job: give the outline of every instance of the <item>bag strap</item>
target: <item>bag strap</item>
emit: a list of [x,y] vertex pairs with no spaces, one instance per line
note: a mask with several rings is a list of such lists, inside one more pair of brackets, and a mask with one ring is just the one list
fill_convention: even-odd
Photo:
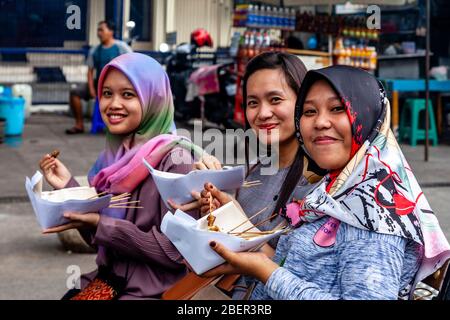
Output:
[[221,277],[216,277],[204,278],[197,275],[193,272],[188,272],[182,279],[178,281],[171,287],[165,291],[162,295],[162,300],[189,300],[193,296],[201,289],[214,282],[214,281],[218,281]]
[[236,283],[241,276],[242,275],[236,274],[233,274],[229,275],[225,275],[220,279],[216,285],[219,289],[221,289],[227,292],[231,292],[234,288],[235,283]]

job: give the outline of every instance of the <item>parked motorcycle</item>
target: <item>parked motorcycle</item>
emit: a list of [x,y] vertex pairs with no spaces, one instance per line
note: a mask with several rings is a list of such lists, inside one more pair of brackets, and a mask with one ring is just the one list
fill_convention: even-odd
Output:
[[174,98],[175,112],[175,120],[185,122],[195,118],[202,118],[218,125],[222,125],[226,128],[237,128],[241,126],[233,121],[235,88],[236,88],[236,78],[232,70],[233,64],[217,64],[200,66],[200,57],[199,48],[206,46],[213,46],[211,36],[203,29],[198,29],[191,34],[191,43],[178,45],[165,61],[167,74],[168,73]]

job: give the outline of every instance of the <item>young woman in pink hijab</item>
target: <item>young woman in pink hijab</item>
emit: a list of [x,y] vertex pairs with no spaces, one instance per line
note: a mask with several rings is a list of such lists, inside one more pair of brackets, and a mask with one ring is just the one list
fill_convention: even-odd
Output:
[[[67,213],[66,217],[72,221],[68,224],[47,230],[44,233],[52,233],[74,228],[78,229],[87,243],[98,248],[97,262],[98,270],[82,276],[81,283],[82,290],[95,279],[105,279],[116,288],[113,297],[121,299],[157,298],[169,287],[186,274],[187,270],[182,258],[176,249],[159,229],[163,217],[169,210],[162,201],[154,182],[142,162],[143,157],[155,168],[162,171],[185,174],[192,170],[193,158],[191,154],[192,142],[172,134],[174,109],[171,90],[167,75],[159,63],[144,54],[130,53],[118,57],[105,66],[99,78],[98,92],[102,117],[108,129],[106,147],[88,174],[90,185],[95,187],[98,193],[105,192],[116,195],[127,192],[131,194],[129,201],[139,201],[137,208],[117,209],[105,209],[100,212],[83,214]],[[68,169],[59,160],[46,155],[41,161],[40,165],[48,182],[56,189],[78,186]],[[75,290],[68,293],[65,298],[69,298],[79,292]],[[193,213],[194,219],[199,217]]]

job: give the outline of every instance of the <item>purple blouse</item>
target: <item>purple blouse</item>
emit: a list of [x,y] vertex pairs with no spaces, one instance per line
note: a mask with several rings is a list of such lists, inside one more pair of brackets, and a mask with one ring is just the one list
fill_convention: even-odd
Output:
[[[163,217],[170,209],[166,207],[160,196],[153,179],[150,175],[140,186],[133,191],[130,201],[139,200],[142,209],[127,209],[126,216],[123,220],[101,215],[97,229],[85,230],[79,229],[80,233],[87,243],[95,247],[99,245],[107,249],[98,251],[96,262],[98,266],[107,266],[115,275],[127,278],[127,284],[119,299],[149,299],[160,298],[162,293],[185,275],[188,270],[183,262],[183,258],[166,236],[161,233],[160,228]],[[184,149],[177,147],[167,154],[156,169],[161,171],[184,174],[192,170],[192,158],[190,153]],[[98,269],[88,274],[83,275],[81,279],[81,286],[82,290],[97,275]],[[175,152],[178,161],[182,157],[182,164],[174,164],[171,156]],[[76,180],[72,179],[65,188],[78,186]],[[199,211],[189,212],[195,219],[199,219]]]

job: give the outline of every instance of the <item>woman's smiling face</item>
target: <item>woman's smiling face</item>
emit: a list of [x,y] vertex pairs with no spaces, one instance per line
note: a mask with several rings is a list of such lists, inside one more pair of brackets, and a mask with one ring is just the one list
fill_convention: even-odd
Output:
[[[283,144],[295,139],[295,126],[293,117],[297,95],[287,82],[282,69],[262,69],[257,71],[249,77],[247,84],[247,95],[246,116],[251,127],[256,133],[258,137],[263,143],[268,144],[277,142]],[[279,141],[272,141],[275,139]]]
[[300,119],[300,129],[305,148],[315,162],[322,168],[328,170],[335,170],[342,169],[349,162],[351,154],[352,136],[351,125],[344,106],[340,98],[326,80],[319,80],[314,83],[309,90],[303,106],[303,112]]
[[107,74],[102,89],[100,99],[100,109],[103,120],[111,133],[119,135],[126,135],[136,130],[139,126],[143,117],[141,104],[138,96],[133,86],[127,77],[120,71],[112,67]]

